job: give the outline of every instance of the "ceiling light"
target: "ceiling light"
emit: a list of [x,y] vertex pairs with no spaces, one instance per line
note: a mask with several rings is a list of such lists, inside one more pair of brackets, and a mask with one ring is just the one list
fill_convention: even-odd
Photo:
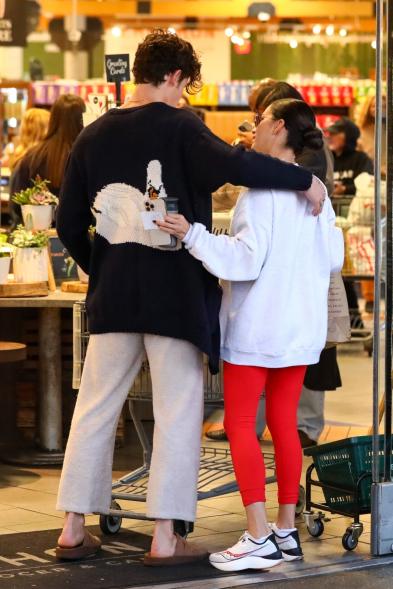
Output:
[[113,36],[118,38],[122,36],[122,31],[120,27],[118,26],[114,26],[113,28],[112,26],[111,32]]
[[328,36],[333,36],[335,31],[334,25],[328,25],[325,31]]
[[271,16],[268,12],[266,12],[260,11],[257,16],[258,20],[262,22],[266,22],[270,20]]
[[342,37],[346,37],[348,33],[346,28],[341,28],[339,31],[339,35]]
[[289,43],[289,45],[292,49],[296,49],[298,46],[298,41],[295,39],[291,39]]
[[318,35],[320,34],[322,30],[322,26],[319,24],[317,24],[313,26],[312,30],[313,34]]
[[247,40],[251,38],[251,33],[249,31],[245,31],[242,33],[242,37]]
[[225,35],[228,37],[232,37],[234,33],[234,29],[231,27],[227,27],[225,30]]

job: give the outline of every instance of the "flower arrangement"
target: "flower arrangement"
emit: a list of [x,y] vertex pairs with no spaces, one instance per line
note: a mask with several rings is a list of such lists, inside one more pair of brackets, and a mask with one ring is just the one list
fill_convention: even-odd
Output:
[[14,194],[12,197],[12,201],[22,206],[25,205],[35,205],[39,206],[48,205],[58,205],[58,198],[48,190],[48,185],[51,183],[47,180],[42,180],[38,174],[33,182],[33,186]]
[[23,225],[18,225],[16,230],[13,231],[11,235],[11,240],[14,247],[19,248],[43,248],[47,246],[49,238],[47,233],[44,231],[34,231],[25,229]]

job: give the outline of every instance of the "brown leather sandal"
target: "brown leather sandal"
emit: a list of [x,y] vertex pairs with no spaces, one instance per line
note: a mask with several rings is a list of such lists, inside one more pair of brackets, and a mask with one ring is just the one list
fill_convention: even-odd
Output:
[[177,534],[175,534],[177,540],[173,556],[167,557],[159,557],[151,556],[150,552],[145,554],[143,562],[145,566],[169,566],[187,564],[208,559],[209,553],[205,550],[192,545],[183,538]]
[[101,540],[97,537],[93,535],[87,530],[85,529],[84,533],[85,533],[83,542],[76,546],[72,547],[64,547],[60,545],[57,546],[55,551],[57,559],[66,560],[77,560],[86,558],[94,555],[100,550],[101,546]]

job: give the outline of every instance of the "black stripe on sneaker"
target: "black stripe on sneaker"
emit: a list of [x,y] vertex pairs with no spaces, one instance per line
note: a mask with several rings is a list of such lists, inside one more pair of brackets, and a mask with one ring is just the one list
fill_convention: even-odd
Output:
[[282,552],[283,551],[279,550],[275,552],[270,554],[261,556],[261,558],[268,560],[282,560],[283,556],[282,557]]
[[303,552],[301,548],[299,547],[297,547],[297,548],[285,550],[281,549],[281,552],[289,556],[303,556]]

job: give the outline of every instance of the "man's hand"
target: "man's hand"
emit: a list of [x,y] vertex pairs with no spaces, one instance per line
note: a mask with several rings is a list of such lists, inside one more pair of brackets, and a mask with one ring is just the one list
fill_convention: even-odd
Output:
[[317,177],[313,175],[311,187],[308,190],[304,192],[305,197],[309,200],[313,207],[313,215],[315,216],[319,215],[322,211],[323,205],[327,195],[326,187]]
[[176,237],[182,241],[186,235],[189,231],[190,225],[183,215],[179,214],[170,214],[165,216],[163,221],[156,220],[155,222],[159,229],[167,233]]

